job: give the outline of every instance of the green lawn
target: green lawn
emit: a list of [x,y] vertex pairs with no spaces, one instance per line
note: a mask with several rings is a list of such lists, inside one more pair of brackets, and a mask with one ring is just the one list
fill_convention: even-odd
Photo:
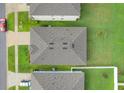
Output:
[[124,86],[119,86],[118,89],[120,90],[124,90]]
[[21,32],[28,32],[30,29],[30,23],[29,16],[28,12],[18,12],[18,31]]
[[[124,4],[82,4],[81,7],[81,16],[79,20],[77,21],[71,22],[73,21],[59,22],[53,22],[33,21],[29,21],[31,22],[25,21],[25,22],[29,23],[27,27],[29,27],[44,26],[46,27],[50,25],[54,27],[58,26],[63,27],[87,27],[88,29],[88,51],[88,66],[117,66],[119,70],[119,81],[124,81],[121,77],[123,76],[124,78],[124,66],[123,68],[124,60],[124,56],[123,58],[124,52],[121,51],[124,51],[124,35],[123,37],[124,31],[124,25],[123,27],[124,19],[124,14],[123,12],[124,8]],[[28,20],[28,18],[27,17],[23,16],[22,18],[27,18],[26,20]]]
[[25,87],[19,86],[19,90],[29,90],[29,87]]
[[11,14],[10,12],[7,16],[7,27],[9,31],[14,31],[14,27],[15,21],[14,23],[15,19],[15,16],[13,12]]
[[16,90],[16,86],[13,86],[8,89],[9,90]]
[[119,75],[119,82],[123,82],[124,84],[124,75]]
[[[29,87],[26,87],[18,86],[19,90],[29,90]],[[16,90],[16,86],[13,86],[8,89],[9,90]]]
[[76,70],[80,71],[85,72],[85,89],[88,90],[113,90],[114,88],[114,69],[112,68],[108,68],[104,69],[74,69],[74,72]]
[[26,72],[26,71],[31,69],[30,66],[30,62],[29,64],[30,60],[29,56],[30,58],[29,53],[28,46],[18,46],[18,61],[19,65],[18,63],[19,67],[18,65],[19,71],[20,72]]
[[14,72],[15,72],[15,46],[10,46],[12,47],[8,47],[8,70]]

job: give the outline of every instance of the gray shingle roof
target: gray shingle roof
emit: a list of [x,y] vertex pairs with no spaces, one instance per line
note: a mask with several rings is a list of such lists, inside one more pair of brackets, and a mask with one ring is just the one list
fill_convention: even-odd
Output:
[[71,15],[71,16],[75,15],[80,16],[80,4],[78,3],[73,4],[71,3],[34,3],[36,4],[32,3],[34,4],[30,4],[30,14],[33,15]]
[[39,89],[43,90],[41,89],[48,90],[83,90],[84,88],[84,73],[79,71],[72,72],[70,71],[46,71],[47,72],[43,71],[44,72],[40,71],[42,72],[34,72],[32,73],[31,88],[33,90],[41,90]]
[[87,64],[86,60],[87,62],[87,34],[86,27],[35,27],[37,28],[32,28],[30,34],[30,38],[31,44],[30,49],[31,57],[31,63],[34,64],[40,64],[57,65],[85,65]]
[[87,53],[86,42],[87,40],[86,27],[36,27],[31,29],[31,34],[30,38],[31,42],[31,48],[30,46],[31,52],[31,63],[34,64],[43,64],[60,65],[86,65],[87,57]]

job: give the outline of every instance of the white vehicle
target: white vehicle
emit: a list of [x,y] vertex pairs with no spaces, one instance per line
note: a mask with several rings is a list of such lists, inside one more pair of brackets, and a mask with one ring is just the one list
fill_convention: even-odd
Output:
[[20,86],[30,87],[31,85],[31,81],[29,80],[22,80],[20,84]]

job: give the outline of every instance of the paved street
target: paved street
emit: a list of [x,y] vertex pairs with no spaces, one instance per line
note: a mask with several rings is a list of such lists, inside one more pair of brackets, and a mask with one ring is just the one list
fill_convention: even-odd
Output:
[[[6,33],[4,32],[0,32],[0,90],[5,90],[7,85],[7,69],[6,56]],[[0,18],[4,18],[5,16],[5,4],[0,4]]]

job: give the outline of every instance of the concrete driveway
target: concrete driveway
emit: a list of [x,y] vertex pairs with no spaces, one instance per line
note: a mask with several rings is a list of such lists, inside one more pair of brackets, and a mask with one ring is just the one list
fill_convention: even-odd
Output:
[[[8,71],[8,85],[7,83],[8,87],[16,86],[20,86],[19,85],[22,80],[31,80],[31,73],[16,73]],[[15,77],[16,77],[16,78],[15,79]]]
[[30,45],[30,32],[7,32],[7,45],[8,47],[14,45]]
[[21,3],[7,3],[6,6],[6,15],[9,13],[13,12],[17,11],[15,12],[22,11],[29,11],[29,6],[28,8],[27,4]]

